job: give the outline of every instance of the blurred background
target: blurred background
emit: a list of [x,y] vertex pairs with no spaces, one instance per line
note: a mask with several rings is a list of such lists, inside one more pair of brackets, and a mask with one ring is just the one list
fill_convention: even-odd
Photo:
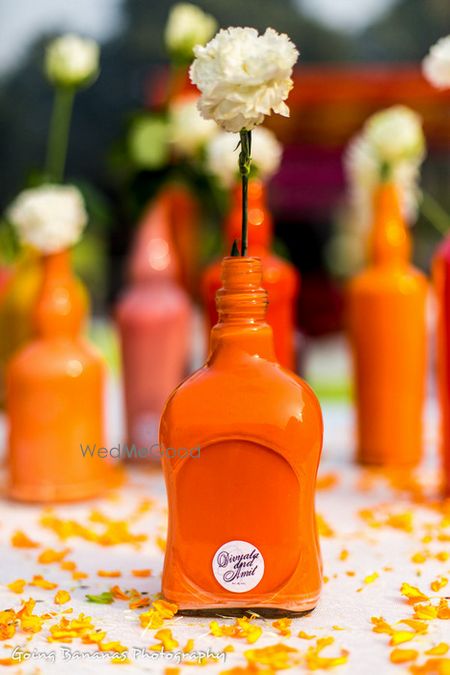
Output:
[[[282,167],[269,186],[278,252],[290,259],[302,274],[302,288],[297,309],[301,331],[308,341],[340,335],[344,324],[342,290],[346,278],[355,271],[349,255],[342,263],[337,236],[345,214],[346,188],[341,156],[349,139],[374,110],[403,102],[422,114],[428,145],[422,185],[445,210],[450,213],[450,92],[433,89],[421,76],[420,63],[432,43],[450,32],[450,5],[446,0],[294,0],[199,0],[197,4],[215,17],[221,26],[249,25],[261,30],[269,26],[288,33],[302,54],[295,72],[295,87],[289,99],[291,118],[268,121],[285,147]],[[1,0],[0,23],[3,29],[0,45],[0,154],[1,160],[0,203],[3,210],[18,191],[29,182],[34,168],[42,165],[53,94],[42,75],[43,48],[51,37],[70,30],[96,39],[101,44],[101,74],[95,85],[80,93],[75,103],[65,180],[81,185],[91,213],[88,232],[76,252],[77,269],[91,290],[95,315],[109,315],[123,281],[124,263],[140,208],[162,180],[160,172],[131,170],[125,140],[129,123],[145,108],[158,109],[168,73],[164,28],[173,0],[41,0],[35,4],[26,0]],[[430,259],[441,234],[422,214],[414,227],[415,263],[428,272]],[[203,264],[220,251],[220,224],[225,207],[219,198],[208,206],[208,233],[203,239]],[[198,182],[199,194],[209,200],[207,188]],[[328,369],[327,355],[321,352],[321,368]]]

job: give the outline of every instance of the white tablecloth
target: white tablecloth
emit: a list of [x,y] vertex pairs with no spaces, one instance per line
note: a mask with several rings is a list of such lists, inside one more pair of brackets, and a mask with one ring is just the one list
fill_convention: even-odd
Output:
[[[434,553],[450,549],[448,542],[438,540],[435,525],[443,520],[441,511],[419,504],[413,504],[410,491],[391,488],[386,480],[359,469],[352,462],[351,412],[347,406],[335,404],[324,408],[326,438],[321,468],[322,486],[317,495],[317,510],[333,531],[321,539],[326,581],[318,608],[311,615],[292,621],[290,638],[280,636],[269,621],[255,620],[263,629],[263,634],[253,646],[243,640],[210,636],[209,619],[195,619],[176,616],[166,623],[182,648],[191,637],[197,649],[218,651],[231,643],[236,651],[226,654],[226,662],[198,667],[182,665],[184,672],[218,673],[246,664],[244,650],[285,642],[303,653],[316,642],[296,637],[301,630],[319,637],[333,636],[336,642],[323,653],[332,656],[344,649],[349,651],[348,662],[333,672],[372,675],[408,672],[408,665],[395,665],[390,662],[389,635],[372,633],[371,616],[382,616],[390,623],[412,617],[413,609],[400,594],[400,586],[406,581],[430,593],[430,583],[440,575],[450,576],[450,563],[431,557],[421,564],[413,563],[410,556],[427,549]],[[165,535],[166,510],[163,480],[159,471],[131,469],[124,485],[105,498],[81,505],[57,506],[53,514],[96,528],[88,519],[94,509],[118,520],[129,520],[131,532],[149,536],[139,549],[129,544],[102,546],[74,536],[62,542],[54,532],[40,524],[42,507],[18,505],[3,499],[0,503],[0,522],[1,608],[20,608],[22,598],[32,597],[39,600],[35,611],[39,614],[73,607],[71,618],[82,612],[91,616],[96,627],[107,631],[107,640],[117,640],[130,648],[130,664],[115,665],[106,659],[63,660],[59,643],[47,642],[48,628],[59,619],[45,621],[44,628],[27,641],[28,634],[19,632],[3,646],[0,642],[0,658],[7,658],[17,644],[29,651],[56,652],[58,661],[54,665],[50,659],[33,658],[20,665],[21,672],[92,673],[107,670],[123,672],[162,672],[174,663],[142,657],[134,658],[132,648],[147,648],[156,642],[151,631],[143,631],[138,620],[139,611],[129,610],[127,602],[117,600],[109,605],[87,603],[85,595],[105,592],[116,583],[123,589],[135,588],[153,594],[159,591],[163,555],[160,544]],[[58,608],[52,601],[56,591],[27,586],[22,596],[9,591],[5,585],[21,577],[29,582],[37,573],[71,593],[71,602]],[[437,620],[430,622],[428,633],[400,646],[419,650],[418,664],[427,658],[423,653],[437,643],[450,639],[450,621]],[[48,547],[58,550],[70,547],[66,559],[75,561],[79,570],[89,574],[87,579],[76,581],[57,564],[42,565],[36,562],[39,552]],[[9,539],[16,530],[22,530],[41,546],[33,549],[12,547]],[[434,461],[427,460],[419,474],[429,493],[435,490]],[[428,452],[434,452],[436,422],[433,408],[428,413]],[[377,527],[370,527],[358,512],[370,509],[375,520],[384,523]],[[68,647],[74,651],[97,652],[94,645],[82,645],[75,639]],[[135,578],[130,570],[150,567],[154,575],[149,578]],[[96,573],[101,570],[121,570],[121,578],[101,578]],[[109,409],[117,410],[121,402],[113,398]],[[450,594],[449,585],[433,596]],[[363,581],[375,573],[379,575],[371,584]],[[433,539],[426,544],[421,540],[428,532]],[[403,514],[403,518],[388,520],[394,514]],[[15,672],[19,667],[11,666],[4,672]],[[411,532],[403,525],[408,522],[412,519]],[[300,664],[292,673],[306,670]],[[152,500],[146,511],[145,500]]]

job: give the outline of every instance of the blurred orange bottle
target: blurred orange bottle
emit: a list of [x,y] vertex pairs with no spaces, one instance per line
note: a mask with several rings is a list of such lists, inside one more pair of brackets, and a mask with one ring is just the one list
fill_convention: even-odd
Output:
[[450,496],[450,237],[447,237],[439,247],[433,261],[433,278],[437,301],[438,320],[437,333],[438,348],[437,353],[437,374],[439,394],[441,436],[440,441],[444,474],[444,489],[446,496]]
[[223,287],[217,292],[218,324],[212,329],[210,354],[206,364],[177,388],[168,399],[161,421],[160,436],[169,506],[169,526],[162,585],[163,595],[183,610],[203,614],[240,608],[288,612],[306,612],[316,607],[321,587],[321,565],[314,510],[315,481],[322,447],[322,415],[316,396],[307,384],[291,372],[281,367],[275,358],[272,329],[265,321],[267,291],[262,288],[262,263],[255,257],[228,257],[223,260]]
[[87,445],[98,450],[104,446],[103,406],[104,384],[104,364],[96,351],[80,334],[86,303],[78,282],[72,275],[68,250],[44,256],[42,288],[35,308],[36,337],[12,357],[7,370],[7,415],[9,423],[9,493],[13,498],[24,501],[47,502],[75,500],[93,497],[104,489],[110,474],[108,460],[86,450]]
[[371,260],[368,267],[351,281],[348,291],[348,307],[349,333],[353,352],[357,419],[357,454],[359,462],[384,466],[413,466],[421,460],[423,441],[423,413],[426,373],[426,319],[425,314],[428,285],[425,276],[410,264],[411,245],[410,236],[402,216],[396,187],[392,182],[380,184],[374,197],[374,218],[371,236]]
[[[249,255],[261,258],[263,266],[263,284],[268,293],[269,301],[267,320],[273,330],[276,356],[281,365],[292,370],[296,370],[295,327],[296,327],[295,312],[300,283],[299,274],[293,265],[271,252],[273,224],[271,214],[267,207],[265,184],[261,180],[251,179],[248,188],[248,211]],[[217,313],[215,301],[216,292],[221,287],[221,261],[217,260],[206,269],[203,277],[202,290],[206,313],[208,334],[217,321]],[[235,240],[240,240],[242,211],[242,199],[241,186],[237,184],[233,192],[231,209],[225,223],[225,234],[226,248],[229,253]]]

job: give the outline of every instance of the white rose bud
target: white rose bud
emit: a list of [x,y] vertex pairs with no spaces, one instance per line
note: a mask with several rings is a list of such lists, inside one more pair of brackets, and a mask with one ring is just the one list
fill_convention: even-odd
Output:
[[397,105],[374,114],[367,120],[363,132],[367,141],[372,147],[373,151],[381,163],[391,164],[402,160],[415,159],[419,160],[423,157],[425,149],[425,141],[421,123],[421,119],[419,115],[405,106]]
[[75,186],[53,185],[46,185],[39,187],[25,190],[18,195],[8,210],[8,216],[22,242],[31,245],[43,253],[53,253],[72,246],[79,240],[88,220],[83,198],[79,190]]
[[170,141],[174,149],[177,153],[188,157],[194,155],[201,150],[210,139],[218,133],[217,125],[212,121],[203,119],[198,109],[197,105],[198,95],[192,95],[180,97],[171,102],[169,109],[169,133]]
[[99,46],[94,40],[83,38],[73,34],[67,34],[52,41],[46,49],[45,62],[45,69],[47,77],[55,86],[70,87],[79,87],[88,84],[97,76],[99,69]]
[[166,45],[170,53],[174,56],[190,62],[193,57],[193,48],[197,45],[205,45],[213,35],[217,28],[217,23],[213,17],[205,13],[198,7],[190,3],[180,3],[173,6],[170,12],[165,31],[165,39]]
[[450,35],[440,39],[436,44],[432,46],[428,54],[423,61],[422,67],[425,78],[435,87],[444,89],[450,87]]
[[293,85],[291,77],[293,67],[299,55],[297,50],[286,34],[279,34],[269,27],[262,36],[253,28],[234,27],[222,30],[204,47],[200,46],[195,47],[194,52],[196,58],[190,69],[191,81],[200,89],[199,109],[204,119],[212,119],[224,129],[231,132],[239,132],[243,129],[250,130],[263,122],[265,116],[273,112],[289,117],[289,109],[285,102]]
[[[237,153],[238,137],[226,132],[222,132],[213,138],[207,147],[207,166],[210,172],[215,175],[224,186],[231,187],[239,177],[239,171],[237,163]],[[252,160],[251,167],[261,179],[267,180],[278,171],[281,161],[283,149],[281,145],[272,131],[263,127],[256,127],[252,133],[252,147],[251,152]]]

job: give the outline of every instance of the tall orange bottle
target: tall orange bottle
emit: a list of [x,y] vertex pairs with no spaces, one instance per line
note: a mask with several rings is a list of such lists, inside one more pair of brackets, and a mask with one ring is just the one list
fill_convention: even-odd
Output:
[[433,278],[437,301],[438,320],[437,333],[437,374],[439,394],[441,437],[440,441],[444,474],[444,489],[446,496],[450,496],[450,238],[446,237],[438,249],[433,261]]
[[411,243],[410,236],[401,213],[397,191],[393,183],[387,182],[380,185],[374,197],[374,218],[371,236],[371,261],[367,269],[353,279],[348,290],[348,307],[349,333],[353,352],[358,435],[357,442],[357,460],[368,464],[412,467],[419,462],[422,454],[423,412],[426,372],[426,328],[425,309],[428,285],[425,276],[410,264]]
[[228,257],[223,260],[223,287],[217,293],[218,322],[212,330],[209,356],[205,365],[186,380],[169,397],[161,420],[160,439],[169,506],[169,528],[162,584],[163,595],[185,611],[207,614],[252,607],[257,611],[306,612],[316,607],[321,587],[321,565],[314,511],[314,490],[322,443],[322,415],[316,396],[307,384],[291,372],[281,367],[275,358],[272,330],[265,320],[268,293],[262,287],[262,263],[255,257]]
[[[273,330],[276,356],[281,365],[292,370],[296,370],[295,329],[295,310],[300,282],[300,277],[294,266],[271,252],[273,229],[272,217],[267,207],[265,184],[260,180],[251,179],[248,188],[248,204],[249,254],[260,258],[263,265],[263,286],[267,289],[269,300],[267,320]],[[215,301],[216,292],[221,287],[221,261],[219,260],[210,265],[205,271],[202,286],[203,297],[206,311],[208,333],[217,320],[217,313]],[[230,251],[234,241],[240,239],[241,233],[242,195],[240,185],[237,185],[233,193],[231,209],[225,223],[226,251]]]
[[[7,415],[9,423],[9,493],[13,498],[25,501],[48,502],[74,500],[93,497],[103,490],[110,474],[108,461],[96,453],[104,444],[103,408],[104,380],[104,365],[99,355],[80,335],[86,303],[77,280],[72,276],[68,250],[43,256],[42,288],[35,309],[36,337],[16,354],[9,363],[7,374]],[[97,446],[92,455],[85,448]]]

